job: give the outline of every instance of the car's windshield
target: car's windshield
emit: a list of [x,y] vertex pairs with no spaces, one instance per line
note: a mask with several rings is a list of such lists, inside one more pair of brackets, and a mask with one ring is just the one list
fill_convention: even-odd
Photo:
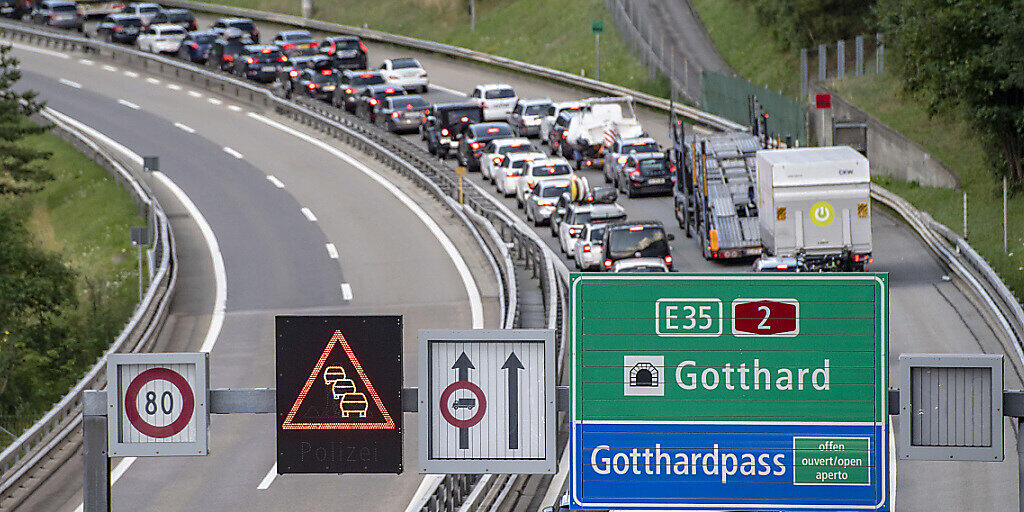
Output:
[[525,108],[525,115],[541,115],[546,111],[546,106],[542,105],[530,105]]
[[393,59],[392,62],[392,69],[399,69],[418,68],[420,67],[419,63],[415,60],[411,59]]
[[667,163],[665,159],[659,158],[646,158],[638,161],[638,167],[641,173],[646,176],[653,175],[661,175],[667,171]]
[[535,176],[550,176],[569,175],[571,171],[570,167],[566,164],[548,164],[544,165],[540,165],[533,168],[532,173]]
[[567,184],[558,184],[556,185],[549,185],[542,188],[540,192],[540,196],[546,198],[558,197],[562,194],[568,191],[569,185]]
[[515,97],[515,92],[511,89],[505,88],[500,89],[495,89],[489,90],[485,92],[485,99],[503,99]]
[[[616,228],[608,231],[609,245],[608,250],[609,256],[614,258],[643,257],[661,257],[669,253],[663,227],[649,226],[635,226]],[[640,253],[638,257],[635,253]]]
[[624,145],[621,149],[621,152],[626,154],[635,153],[648,153],[659,152],[660,150],[656,142],[649,141],[647,142],[638,142]]

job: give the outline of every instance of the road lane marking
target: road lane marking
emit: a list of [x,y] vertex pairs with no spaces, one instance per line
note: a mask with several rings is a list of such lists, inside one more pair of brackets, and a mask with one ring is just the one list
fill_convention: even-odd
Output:
[[303,207],[302,209],[301,207],[301,212],[308,220],[312,222],[316,222],[317,220],[316,216],[313,213],[309,208],[305,207]]
[[62,78],[58,80],[61,84],[75,88],[81,88],[80,84],[76,82]]
[[244,158],[242,154],[235,150],[229,147],[224,147],[223,150],[226,153],[238,159],[240,159]]
[[435,89],[443,91],[452,94],[464,97],[466,97],[469,95],[467,93],[457,90],[438,85],[434,84],[430,84],[429,87]]
[[220,105],[223,103],[220,99],[212,98],[208,98],[208,102],[215,105]]
[[338,259],[339,255],[338,251],[336,247],[333,243],[326,243],[325,246],[330,258],[334,259]]
[[[111,486],[119,480],[127,471],[130,467],[137,459],[137,457],[124,457],[111,472],[110,481]],[[84,508],[84,503],[78,505],[74,512],[83,512]]]
[[351,301],[353,297],[352,289],[349,283],[341,283],[342,294],[344,300]]
[[174,126],[186,132],[191,134],[196,133],[195,129],[188,126],[179,122],[174,122]]
[[118,103],[129,108],[136,110],[142,108],[138,105],[123,99],[118,99]]
[[272,483],[276,478],[277,474],[277,463],[275,462],[270,469],[266,475],[260,483],[257,488],[259,490],[265,490],[269,488]]
[[240,107],[236,105],[229,105],[227,108],[230,110],[237,112],[241,111],[242,110],[241,107]]
[[250,112],[248,116],[263,123],[301,139],[330,153],[345,161],[381,185],[412,211],[436,238],[451,260],[461,278],[469,300],[473,329],[481,329],[484,325],[482,301],[479,289],[467,264],[455,245],[439,226],[436,221],[425,212],[422,207],[393,183],[374,171],[357,159],[342,151],[324,142],[304,133],[255,113]]
[[92,65],[95,63],[91,60],[87,59],[79,59],[79,61],[78,62],[84,65]]
[[127,71],[127,70],[123,73],[127,76],[132,78],[136,78],[140,75],[136,72],[132,71]]
[[152,84],[159,84],[161,83],[160,80],[152,77],[148,77],[147,79],[146,77],[146,81]]
[[172,90],[181,90],[182,88],[180,85],[171,83],[173,84],[168,84],[167,87]]
[[11,42],[7,42],[10,46],[20,49],[30,51],[66,59],[72,58],[67,54],[50,50],[22,44]]
[[271,182],[273,184],[278,188],[285,188],[284,183],[279,180],[279,179],[272,175],[268,175],[267,180]]
[[187,93],[191,96],[197,98],[202,97],[202,94],[196,91],[192,90],[191,90]]
[[109,65],[104,65],[103,68],[104,70],[113,72],[118,70],[117,69],[117,68],[113,66]]

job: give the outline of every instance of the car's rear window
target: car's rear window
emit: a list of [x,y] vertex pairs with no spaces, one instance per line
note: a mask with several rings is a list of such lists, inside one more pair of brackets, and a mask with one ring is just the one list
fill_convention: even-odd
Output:
[[503,154],[517,153],[532,152],[533,150],[532,146],[527,143],[518,143],[518,144],[499,147],[497,151],[498,154]]
[[542,115],[546,110],[546,106],[542,105],[530,105],[525,108],[525,115]]
[[[445,113],[448,123],[460,122],[469,123],[475,123],[481,121],[481,114],[479,110],[474,108],[466,108],[462,109],[456,109],[450,110]],[[464,117],[467,118],[465,122],[460,119]]]
[[61,4],[52,6],[52,12],[68,13],[77,12],[76,6],[72,4]]
[[335,42],[336,48],[340,50],[344,50],[359,49],[358,42],[357,40],[337,40]]
[[165,28],[160,31],[160,35],[185,35],[186,31],[182,28],[178,27],[176,28]]
[[568,191],[570,185],[566,184],[561,184],[559,185],[551,185],[543,187],[540,194],[542,198],[543,197],[547,198],[558,197],[562,194]]
[[634,257],[639,252],[639,257],[661,257],[669,253],[664,230],[659,226],[634,226],[611,229],[608,234],[609,242],[608,252],[609,256],[616,259]]
[[393,59],[392,62],[392,69],[400,69],[417,68],[421,67],[417,61],[413,59]]
[[226,24],[230,27],[236,28],[245,32],[251,32],[255,28],[253,23],[250,21],[236,21]]
[[599,241],[603,239],[605,229],[603,228],[591,229],[589,236],[589,240],[594,241]]
[[268,49],[270,50],[264,49],[252,54],[253,58],[260,62],[271,62],[276,61],[283,56],[282,52],[278,50],[274,49]]
[[350,84],[355,85],[379,85],[384,83],[384,80],[382,76],[378,74],[368,73],[352,76],[350,80]]
[[289,33],[284,35],[283,39],[289,41],[308,41],[312,40],[312,36],[307,33]]
[[403,109],[418,110],[427,106],[426,102],[421,97],[415,96],[408,96],[404,97],[395,97],[390,100],[392,108]]
[[324,70],[329,72],[325,75],[322,71],[314,72],[312,81],[319,84],[330,84],[335,82],[336,78],[331,70]]
[[548,164],[546,165],[533,167],[533,176],[550,176],[569,175],[571,171],[570,167],[566,164]]
[[215,39],[215,35],[209,34],[193,34],[191,38],[195,41],[199,43],[206,44],[212,43]]
[[112,20],[118,25],[133,27],[141,27],[142,25],[141,19],[137,17],[127,17],[125,18],[120,18]]
[[589,222],[591,218],[591,211],[578,211],[573,213],[572,217],[568,223],[572,225],[578,225],[585,224]]
[[659,175],[667,172],[667,163],[665,159],[659,158],[646,158],[639,160],[638,166],[642,175]]
[[621,148],[623,153],[648,153],[659,152],[660,150],[656,142],[651,141],[649,142],[638,142],[625,145]]
[[511,163],[511,167],[516,169],[520,169],[520,170],[526,167],[526,164],[530,161],[528,160],[518,160],[520,161],[515,161]]
[[192,14],[188,12],[172,12],[167,14],[167,21],[172,22],[179,22],[192,21],[194,18]]
[[626,273],[639,273],[662,272],[666,272],[665,268],[660,266],[646,265],[622,268],[619,272]]
[[160,11],[160,8],[157,6],[142,6],[138,8],[138,13],[151,14],[156,13]]
[[512,89],[506,88],[498,89],[489,90],[485,92],[485,99],[503,99],[515,97],[515,93]]

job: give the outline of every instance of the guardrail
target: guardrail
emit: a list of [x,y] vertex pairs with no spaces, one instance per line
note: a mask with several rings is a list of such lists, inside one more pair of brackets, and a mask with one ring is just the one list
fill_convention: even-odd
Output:
[[154,245],[149,255],[156,270],[142,299],[136,307],[128,322],[108,349],[77,384],[38,421],[24,432],[0,454],[0,506],[9,500],[17,501],[33,491],[44,479],[31,477],[48,453],[67,439],[79,426],[82,420],[81,398],[83,390],[103,388],[106,377],[105,367],[108,354],[144,349],[155,339],[168,313],[168,305],[174,292],[177,276],[177,264],[173,237],[166,214],[144,181],[137,177],[132,164],[123,164],[98,143],[76,128],[65,115],[46,107],[40,113],[41,117],[54,125],[55,132],[108,171],[132,196],[146,216],[149,228],[154,235]]
[[367,40],[426,51],[500,67],[549,80],[568,86],[616,96],[632,96],[637,103],[652,108],[665,111],[674,110],[676,114],[703,126],[724,131],[746,131],[748,127],[725,118],[679,103],[673,104],[670,100],[617,85],[538,65],[455,46],[375,30],[304,18],[296,16],[188,0],[161,0],[160,4],[223,15],[250,18],[257,20],[334,33],[355,35]]

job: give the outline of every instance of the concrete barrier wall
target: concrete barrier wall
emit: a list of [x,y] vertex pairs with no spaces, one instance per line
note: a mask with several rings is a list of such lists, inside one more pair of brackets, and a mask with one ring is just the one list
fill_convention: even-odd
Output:
[[[845,100],[826,87],[819,85],[811,86],[811,98],[820,93],[831,93],[832,115],[835,120],[862,122],[867,124],[867,151],[872,175],[888,175],[904,181],[911,181],[926,186],[949,188],[958,188],[961,182],[960,177],[936,157],[928,152],[923,147],[907,138],[894,129]],[[815,131],[820,130],[820,125],[812,120],[811,125]]]

